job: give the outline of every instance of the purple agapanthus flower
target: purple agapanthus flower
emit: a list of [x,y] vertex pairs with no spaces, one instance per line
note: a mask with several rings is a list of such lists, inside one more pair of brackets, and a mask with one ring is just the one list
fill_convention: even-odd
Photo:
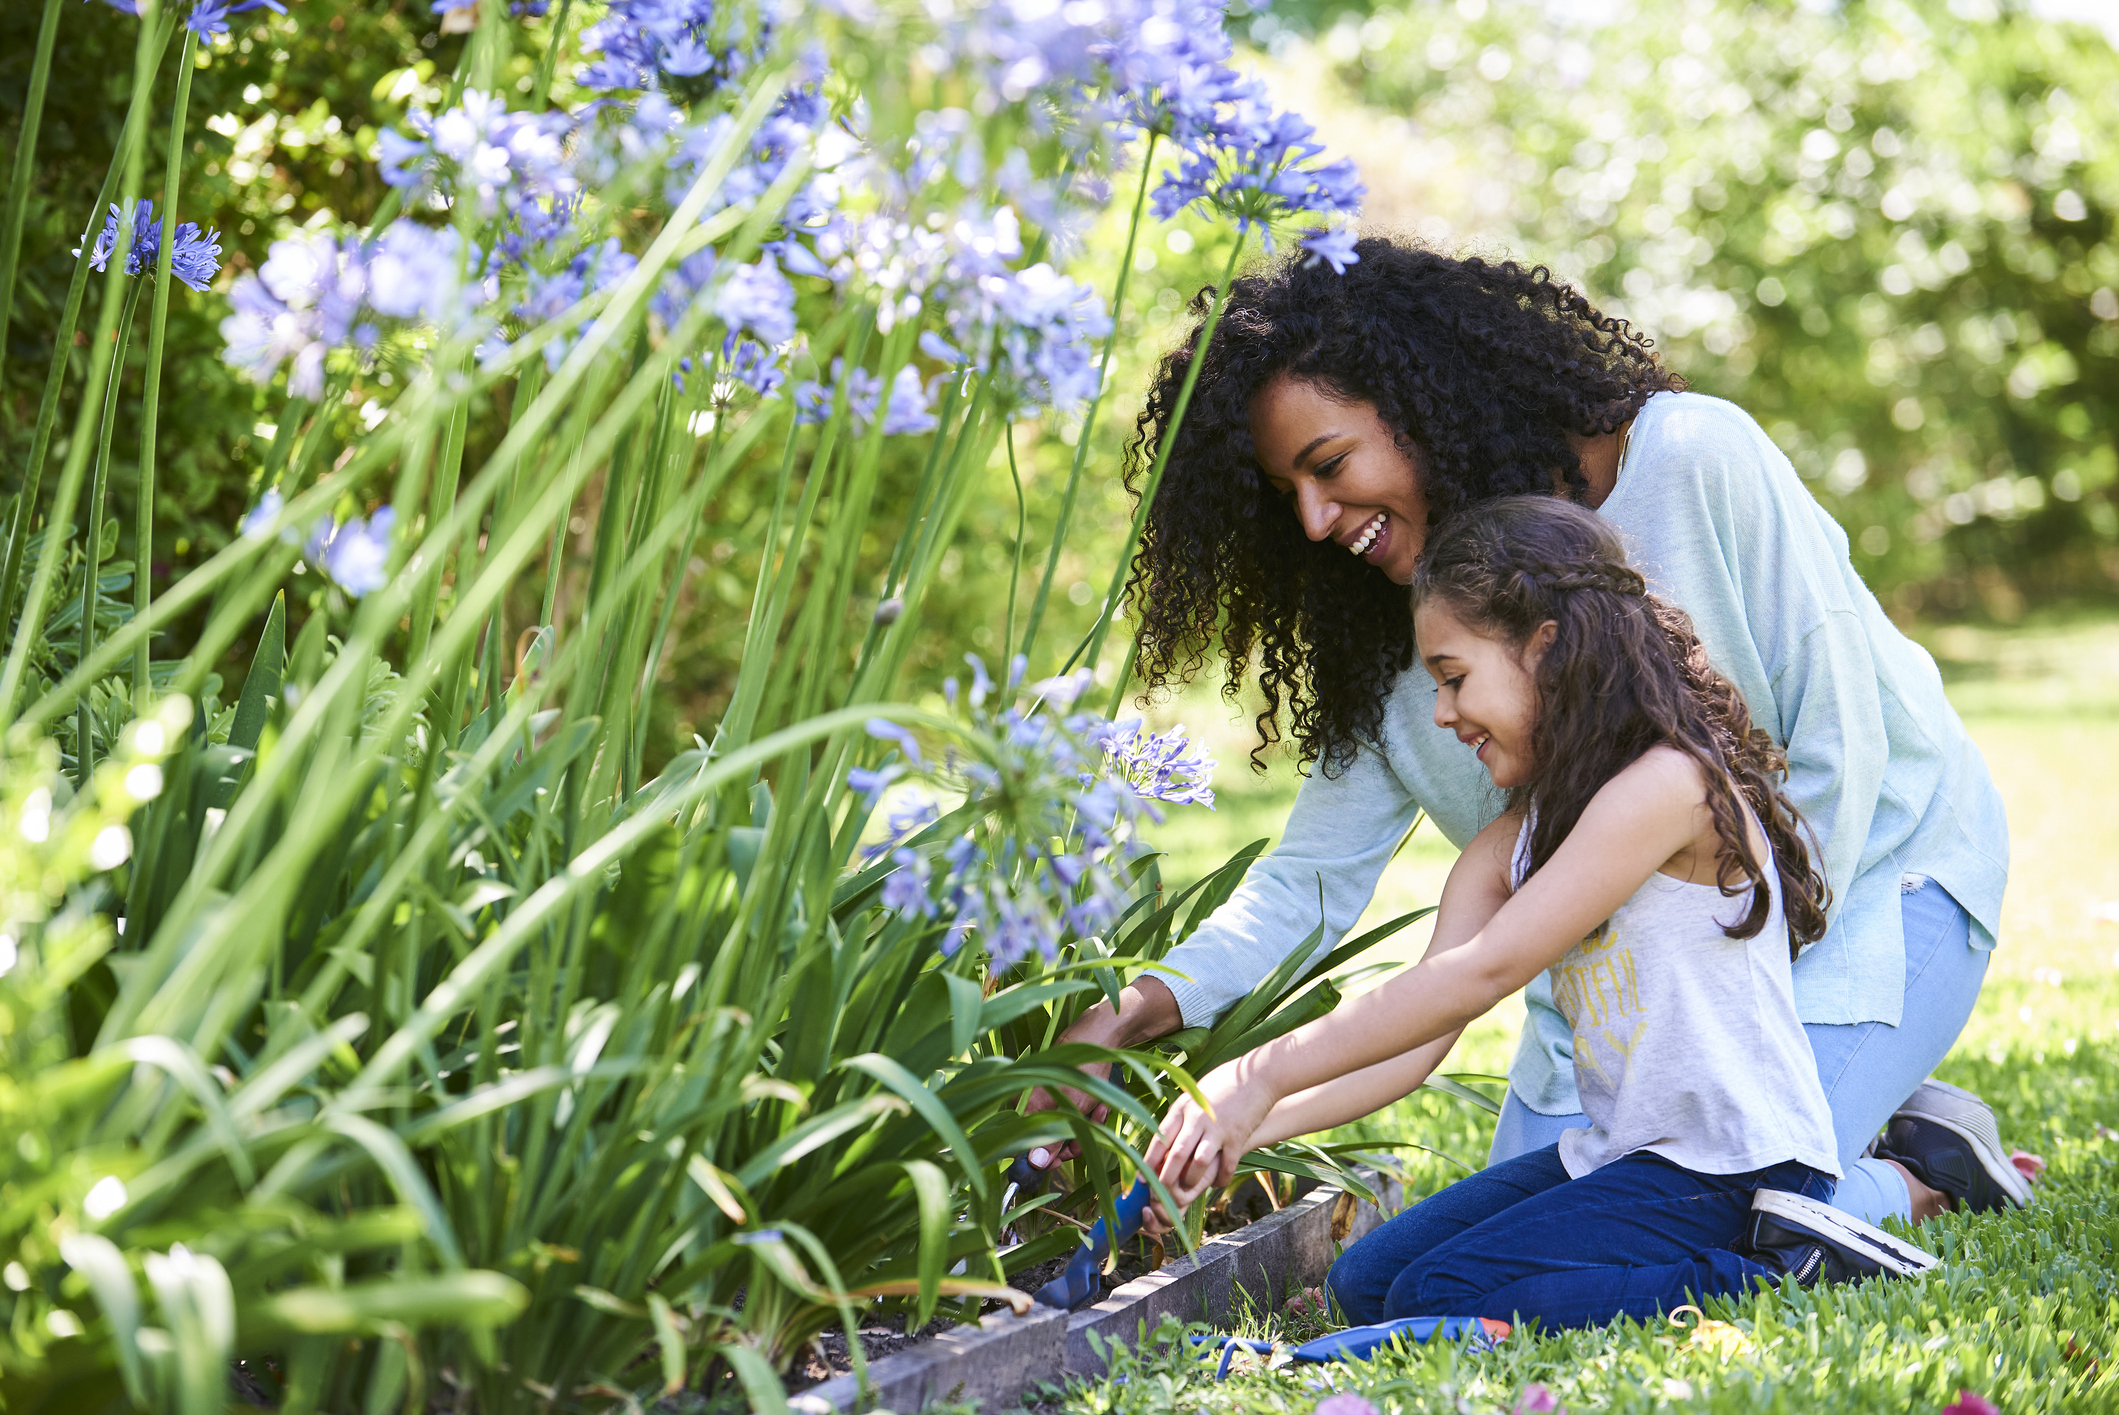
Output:
[[1346,267],[1359,262],[1360,258],[1355,248],[1357,237],[1351,228],[1342,226],[1333,228],[1310,230],[1301,237],[1299,244],[1310,253],[1304,264],[1315,265],[1320,261],[1330,264],[1336,274],[1344,274]]
[[327,520],[319,524],[304,547],[306,556],[345,591],[358,599],[386,585],[390,534],[394,521],[394,507],[385,506],[366,519],[356,517],[342,524]]
[[[1142,821],[1160,820],[1151,800],[1211,804],[1212,761],[1188,743],[1181,727],[1156,736],[1068,707],[1093,681],[1087,671],[1035,684],[1029,706],[1016,705],[1028,664],[1020,657],[1008,667],[1005,695],[977,655],[966,655],[973,683],[968,694],[945,694],[967,721],[944,761],[855,771],[847,778],[853,789],[877,794],[890,781],[918,782],[981,809],[981,824],[946,841],[914,840],[941,817],[931,797],[890,815],[886,837],[863,850],[869,862],[887,858],[899,867],[886,877],[882,905],[908,921],[935,922],[944,956],[976,941],[996,975],[1033,956],[1054,959],[1068,940],[1109,933],[1132,900],[1126,869],[1142,849],[1135,834]],[[868,723],[869,734],[909,748],[911,732],[882,720]]]
[[228,16],[264,8],[282,15],[288,13],[280,0],[196,0],[193,8],[185,21],[187,28],[203,39],[209,39],[229,32]]
[[724,338],[722,349],[722,368],[727,378],[735,384],[747,387],[762,397],[769,397],[785,382],[786,372],[775,352],[754,340],[731,333]]
[[482,216],[501,219],[493,251],[496,264],[518,263],[567,236],[579,211],[583,189],[565,148],[574,121],[564,114],[511,111],[499,94],[467,89],[458,105],[437,115],[417,111],[407,117],[408,133],[388,129],[379,136],[379,172],[387,183],[408,189],[409,198],[432,194],[475,201]]
[[[137,276],[143,268],[152,268],[159,248],[159,225],[153,219],[153,200],[128,202],[123,210],[115,203],[111,205],[103,228],[87,256],[92,268],[100,272],[105,270],[116,249],[123,224],[130,222],[131,240],[124,273]],[[78,259],[83,253],[77,247],[73,253]]]
[[[196,0],[185,20],[186,27],[204,40],[229,32],[228,16],[266,8],[281,15],[287,12],[281,0]],[[105,4],[119,12],[137,17],[140,13],[138,0],[104,0]]]
[[725,82],[746,73],[770,41],[765,26],[752,33],[740,7],[719,14],[714,0],[613,0],[602,19],[581,32],[582,52],[599,56],[575,75],[583,88],[599,90],[651,90],[679,82]]
[[883,413],[882,432],[886,435],[914,435],[933,431],[938,424],[930,409],[928,399],[916,368],[909,364],[900,368],[893,380]]
[[[93,269],[104,272],[115,250],[123,222],[130,220],[132,235],[124,270],[129,276],[155,272],[159,264],[161,225],[154,218],[154,202],[149,199],[129,204],[125,212],[113,203],[103,229],[87,256]],[[171,247],[171,274],[194,291],[204,291],[218,272],[220,251],[218,231],[201,232],[196,223],[187,222],[177,225]]]
[[726,277],[714,307],[731,331],[744,330],[755,334],[766,344],[781,344],[792,338],[795,332],[795,292],[770,255],[763,255],[755,264],[735,267]]

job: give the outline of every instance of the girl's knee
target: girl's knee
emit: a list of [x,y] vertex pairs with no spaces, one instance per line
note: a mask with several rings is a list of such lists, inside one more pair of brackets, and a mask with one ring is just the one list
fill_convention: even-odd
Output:
[[1410,1265],[1392,1282],[1385,1305],[1385,1321],[1420,1316],[1477,1316],[1487,1287],[1478,1280],[1477,1265],[1451,1262],[1446,1254]]
[[1368,1325],[1384,1319],[1383,1295],[1387,1287],[1376,1282],[1374,1273],[1366,1272],[1358,1244],[1339,1257],[1328,1271],[1323,1287],[1334,1314],[1349,1325]]

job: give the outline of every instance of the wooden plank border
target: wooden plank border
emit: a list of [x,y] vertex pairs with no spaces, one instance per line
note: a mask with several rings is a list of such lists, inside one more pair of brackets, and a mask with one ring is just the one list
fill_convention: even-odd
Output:
[[911,1412],[936,1401],[975,1402],[992,1409],[1004,1408],[1041,1383],[1056,1383],[1068,1375],[1094,1376],[1105,1368],[1089,1338],[1132,1346],[1169,1314],[1185,1321],[1221,1322],[1245,1300],[1261,1310],[1277,1311],[1291,1293],[1322,1281],[1338,1249],[1371,1231],[1404,1206],[1398,1182],[1364,1174],[1383,1199],[1383,1209],[1332,1186],[1321,1186],[1277,1212],[1236,1232],[1209,1239],[1194,1253],[1120,1287],[1103,1301],[1072,1314],[1036,1306],[1024,1318],[1000,1312],[869,1365],[866,1398],[852,1374],[841,1376],[797,1394],[790,1402],[799,1415],[876,1410]]

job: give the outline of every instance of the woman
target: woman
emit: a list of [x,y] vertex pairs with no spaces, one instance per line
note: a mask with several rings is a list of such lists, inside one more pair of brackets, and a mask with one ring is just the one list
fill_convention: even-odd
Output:
[[[1894,628],[1850,564],[1846,538],[1756,423],[1733,404],[1689,393],[1643,338],[1540,269],[1451,256],[1371,237],[1343,273],[1295,257],[1234,285],[1152,508],[1130,586],[1148,687],[1188,677],[1218,631],[1232,683],[1255,665],[1268,707],[1258,724],[1270,742],[1287,722],[1310,772],[1280,845],[1160,970],[1081,1018],[1069,1039],[1123,1045],[1210,1020],[1260,981],[1316,924],[1321,889],[1328,940],[1358,919],[1397,844],[1420,811],[1461,848],[1504,807],[1471,751],[1431,721],[1433,686],[1417,667],[1406,590],[1430,527],[1461,507],[1528,491],[1570,496],[1614,524],[1658,594],[1690,613],[1711,656],[1789,757],[1788,794],[1815,830],[1833,901],[1827,934],[1794,965],[1794,994],[1831,1108],[1844,1182],[1835,1203],[1865,1221],[2027,1200],[1983,1103],[1926,1078],[1968,1020],[1995,940],[2008,854],[2002,804],[1927,655]],[[1494,1163],[1540,1148],[1584,1124],[1572,1079],[1573,1039],[1542,978],[1526,989],[1529,1013],[1493,1146]],[[1158,440],[1198,343],[1194,335],[1163,360],[1140,420],[1134,470]],[[1424,1076],[1455,1038],[1426,1046]]]

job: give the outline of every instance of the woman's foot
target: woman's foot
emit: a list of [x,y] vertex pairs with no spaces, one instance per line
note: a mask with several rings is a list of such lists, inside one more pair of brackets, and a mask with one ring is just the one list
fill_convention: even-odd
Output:
[[1929,1078],[1895,1114],[1875,1149],[1876,1156],[1900,1167],[1924,1185],[1948,1195],[1956,1208],[1985,1213],[2030,1203],[2031,1181],[2001,1144],[1993,1112],[1980,1098],[1964,1090]]

